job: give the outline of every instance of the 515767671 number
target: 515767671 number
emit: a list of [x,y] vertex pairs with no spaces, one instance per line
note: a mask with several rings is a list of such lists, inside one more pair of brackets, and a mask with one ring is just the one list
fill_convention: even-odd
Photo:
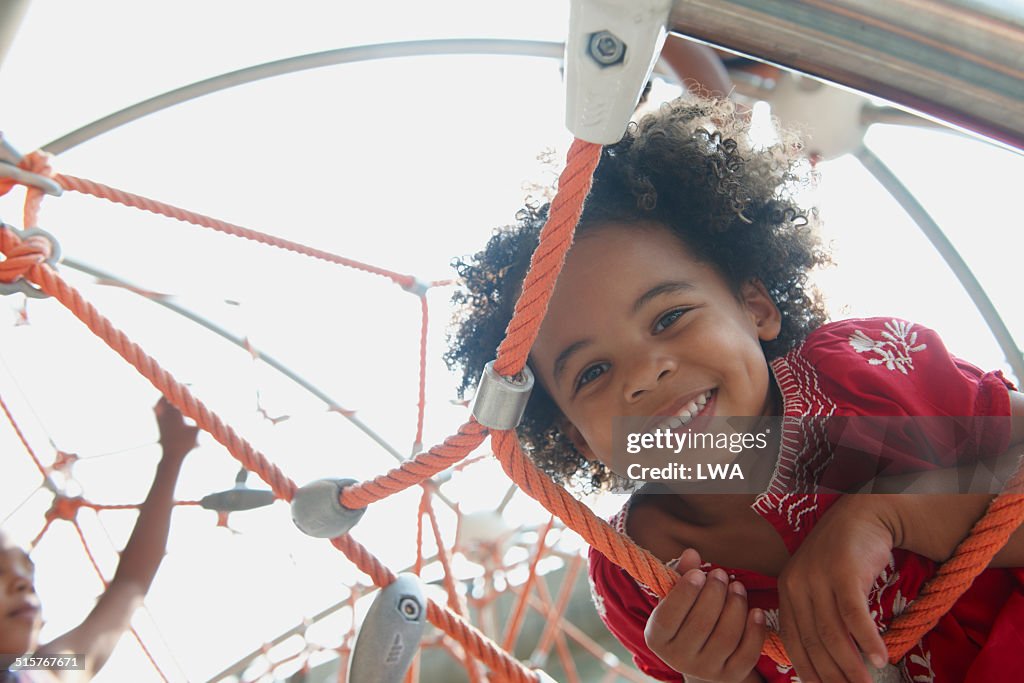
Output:
[[51,655],[46,656],[34,655],[16,656],[10,670],[80,670],[84,668],[84,659],[81,655],[71,654]]

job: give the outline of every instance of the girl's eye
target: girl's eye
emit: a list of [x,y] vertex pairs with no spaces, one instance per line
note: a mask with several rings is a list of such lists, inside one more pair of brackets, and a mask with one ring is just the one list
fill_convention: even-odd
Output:
[[587,384],[597,379],[608,370],[608,363],[599,363],[587,367],[580,375],[576,385],[576,389],[577,391]]
[[669,327],[673,324],[686,313],[688,309],[677,309],[670,311],[659,318],[654,325],[654,333],[660,333]]

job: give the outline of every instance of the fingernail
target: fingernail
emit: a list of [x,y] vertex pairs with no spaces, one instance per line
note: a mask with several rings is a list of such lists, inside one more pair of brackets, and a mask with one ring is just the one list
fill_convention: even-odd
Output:
[[719,568],[715,568],[711,573],[712,577],[724,583],[728,583],[729,578],[727,573],[723,569]]
[[695,562],[699,563],[700,558],[699,554],[694,548],[688,548],[682,552],[679,558],[680,561],[683,561],[689,558],[690,562]]
[[869,658],[873,666],[877,669],[881,669],[885,667],[887,663],[885,658],[878,654],[872,654]]
[[756,607],[753,611],[754,612],[753,617],[754,622],[759,625],[764,624],[765,620],[765,616],[762,610]]
[[700,587],[705,583],[706,577],[704,573],[698,569],[692,569],[685,574],[684,577],[692,585]]
[[742,583],[736,581],[729,585],[730,591],[740,596],[746,596],[746,591]]

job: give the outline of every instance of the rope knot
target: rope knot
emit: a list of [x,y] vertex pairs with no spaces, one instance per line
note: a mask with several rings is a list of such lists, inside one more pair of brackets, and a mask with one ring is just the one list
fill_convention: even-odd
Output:
[[73,522],[77,515],[78,510],[86,503],[82,497],[69,497],[61,495],[56,495],[52,504],[45,516],[47,520],[51,522],[56,519],[61,519]]
[[29,235],[20,234],[17,230],[6,225],[0,224],[0,249],[6,257],[0,264],[0,282],[11,283],[26,275],[35,265],[45,262],[53,256],[53,246],[50,240],[41,234],[37,233]]
[[46,296],[29,283],[33,269],[45,263],[53,266],[60,257],[59,246],[50,234],[37,228],[21,231],[0,222],[0,250],[4,257],[0,262],[0,294],[19,292],[35,297]]

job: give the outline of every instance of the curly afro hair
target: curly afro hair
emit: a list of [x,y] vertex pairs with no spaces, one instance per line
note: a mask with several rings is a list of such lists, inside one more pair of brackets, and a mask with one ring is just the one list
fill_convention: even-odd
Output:
[[[807,280],[810,270],[829,261],[815,235],[816,212],[799,207],[792,194],[804,181],[799,141],[784,132],[777,143],[761,147],[751,144],[748,119],[734,114],[730,103],[691,99],[674,101],[631,125],[620,142],[604,148],[577,230],[579,235],[611,223],[642,226],[658,223],[679,239],[700,260],[715,266],[738,292],[742,283],[760,279],[783,314],[779,337],[761,344],[768,361],[784,354],[828,319],[821,301]],[[484,365],[494,358],[511,316],[550,205],[521,208],[516,224],[496,231],[481,253],[453,262],[464,287],[452,297],[459,309],[445,358],[450,369],[461,371],[460,395],[476,385]],[[602,464],[586,461],[559,427],[561,411],[540,384],[536,385],[517,433],[533,461],[555,480],[581,493],[602,489],[618,481]]]

